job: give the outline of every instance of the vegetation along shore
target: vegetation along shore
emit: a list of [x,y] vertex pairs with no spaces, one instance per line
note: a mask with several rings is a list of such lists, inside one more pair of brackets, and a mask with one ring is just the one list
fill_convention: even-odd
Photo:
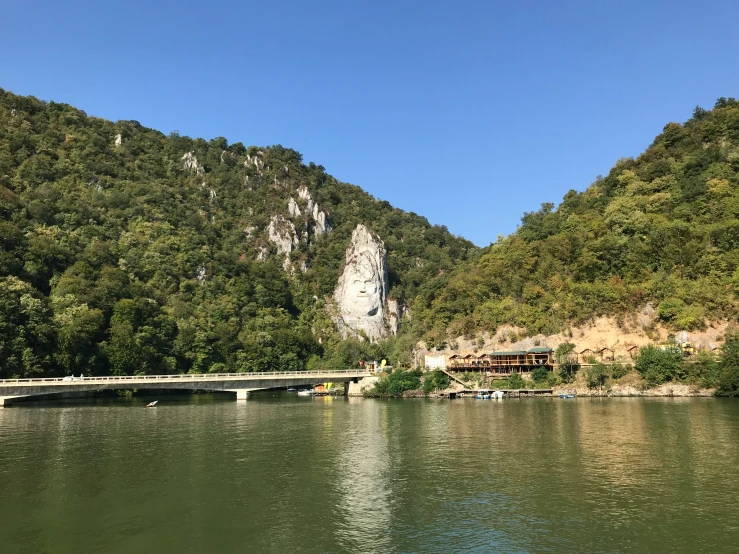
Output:
[[[581,192],[570,190],[558,206],[545,202],[538,211],[524,214],[518,231],[482,249],[413,213],[400,210],[331,175],[290,148],[248,146],[219,137],[208,140],[148,129],[135,121],[113,122],[90,116],[70,105],[0,91],[0,378],[54,376],[248,372],[359,367],[359,361],[386,359],[394,367],[423,368],[425,355],[443,355],[465,344],[481,352],[524,351],[549,345],[556,358],[547,370],[516,371],[504,378],[507,388],[529,386],[603,394],[693,391],[739,395],[739,361],[736,350],[739,280],[739,102],[720,97],[711,110],[697,107],[685,123],[669,123],[640,157],[619,159],[609,173]],[[388,395],[469,385],[499,386],[499,376],[461,377],[403,371],[382,378],[374,393]],[[608,347],[628,335],[639,345],[639,355],[620,364],[565,359],[563,345],[585,343],[584,329],[602,330],[608,325],[613,339],[603,338],[599,344]],[[702,350],[687,358],[664,345],[683,332],[706,335]]]

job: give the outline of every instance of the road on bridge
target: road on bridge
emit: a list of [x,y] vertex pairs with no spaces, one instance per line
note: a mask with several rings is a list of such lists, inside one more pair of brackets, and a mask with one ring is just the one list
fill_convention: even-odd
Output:
[[358,380],[374,374],[367,370],[335,370],[329,371],[274,372],[203,374],[115,376],[9,379],[0,380],[0,407],[15,398],[44,394],[124,389],[167,389],[225,391],[235,392],[238,399],[245,399],[247,391],[295,386],[307,386],[327,382],[349,382]]

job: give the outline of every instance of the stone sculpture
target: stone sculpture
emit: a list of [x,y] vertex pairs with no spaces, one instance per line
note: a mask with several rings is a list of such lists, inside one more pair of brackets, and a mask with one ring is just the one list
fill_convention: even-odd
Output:
[[372,341],[385,337],[388,333],[386,321],[386,302],[388,279],[385,248],[383,242],[377,238],[363,225],[359,224],[353,233],[351,243],[346,252],[346,264],[333,296],[338,309],[335,321],[342,337],[363,333]]

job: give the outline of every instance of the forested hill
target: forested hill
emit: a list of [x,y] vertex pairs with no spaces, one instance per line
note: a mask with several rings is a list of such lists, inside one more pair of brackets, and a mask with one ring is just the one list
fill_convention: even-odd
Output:
[[[322,304],[335,288],[351,233],[360,221],[383,239],[388,253],[390,296],[412,306],[421,286],[479,252],[472,244],[414,214],[400,210],[328,175],[321,166],[303,163],[299,152],[282,147],[248,148],[220,137],[208,141],[150,130],[133,121],[112,122],[92,117],[68,105],[18,96],[0,89],[0,377],[78,374],[285,370],[325,364],[341,367],[362,355],[407,355],[409,339],[402,348],[391,341],[372,346],[339,340]],[[290,237],[282,250],[269,236],[271,226],[273,234]]]
[[707,318],[735,318],[738,312],[739,270],[739,104],[732,98],[720,98],[710,112],[697,107],[687,123],[670,123],[639,158],[620,159],[605,178],[600,178],[581,194],[571,189],[555,211],[553,204],[543,204],[540,211],[525,214],[517,232],[487,248],[481,257],[429,283],[415,302],[415,313],[432,331],[428,337],[440,340],[448,330],[453,337],[483,329],[491,331],[503,323],[524,327],[529,334],[559,332],[571,324],[599,315],[626,317],[652,302],[662,323],[675,330],[689,330],[704,327]]

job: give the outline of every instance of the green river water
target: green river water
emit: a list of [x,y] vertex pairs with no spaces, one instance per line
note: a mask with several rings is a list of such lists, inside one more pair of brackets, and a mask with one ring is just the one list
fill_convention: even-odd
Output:
[[239,403],[216,395],[162,397],[158,407],[146,410],[142,399],[62,404],[29,404],[0,410],[0,554],[14,553],[469,552],[739,552],[739,401],[712,399],[626,399],[390,400],[297,397],[293,394],[268,392]]

